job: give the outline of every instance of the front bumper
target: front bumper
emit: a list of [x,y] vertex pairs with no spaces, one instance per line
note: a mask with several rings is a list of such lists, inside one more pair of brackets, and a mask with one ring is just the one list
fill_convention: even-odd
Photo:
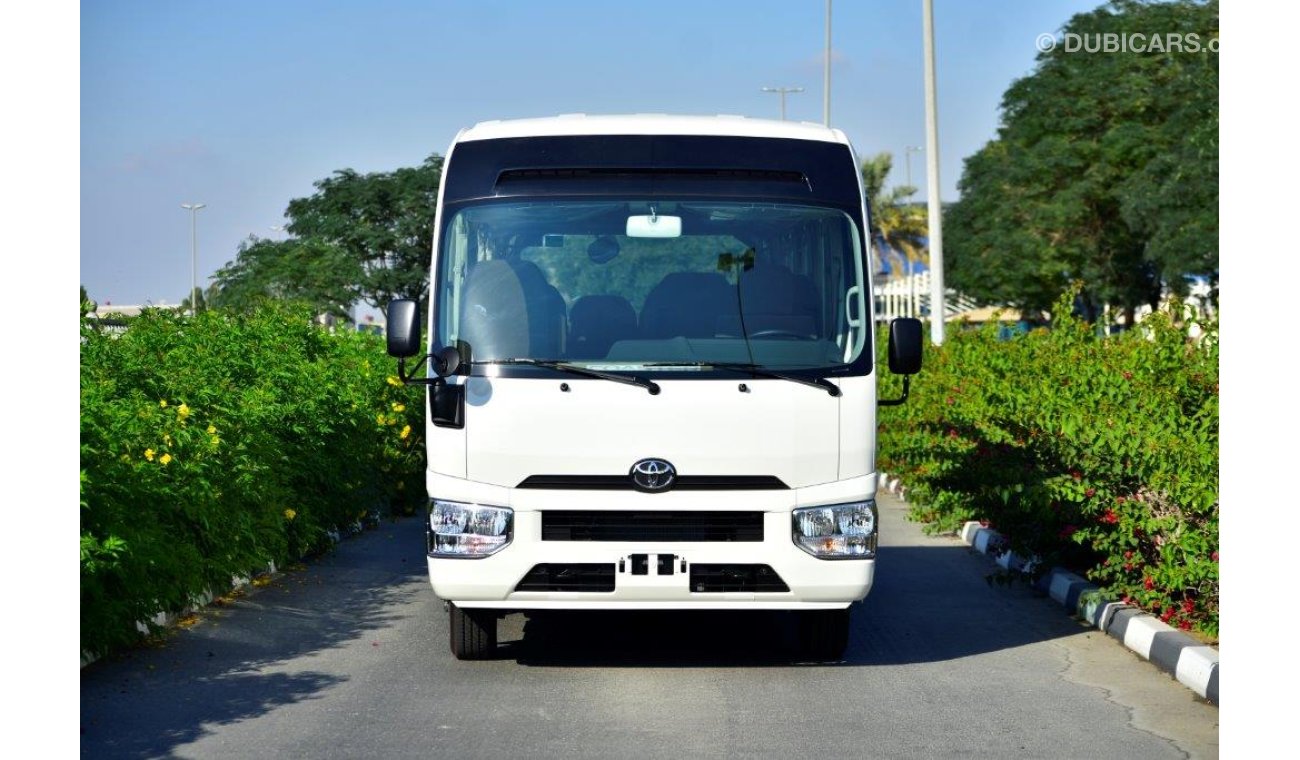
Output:
[[[434,593],[462,608],[486,608],[508,610],[553,609],[838,609],[865,597],[873,584],[875,559],[818,559],[799,549],[791,539],[791,511],[797,507],[846,502],[874,497],[876,478],[872,477],[785,492],[779,504],[768,494],[756,499],[737,494],[710,494],[708,500],[694,497],[698,509],[763,509],[763,540],[759,542],[542,541],[542,512],[549,508],[571,509],[592,498],[590,492],[567,499],[561,494],[523,494],[511,489],[515,521],[513,542],[495,555],[479,559],[427,558]],[[612,591],[516,591],[516,586],[536,565],[551,563],[592,563],[618,566]],[[767,565],[783,580],[789,591],[698,591],[690,588],[690,567],[695,564]],[[634,574],[628,559],[634,555],[649,555],[650,567],[648,574]],[[612,493],[600,499],[603,508],[620,508],[626,495]],[[656,556],[673,556],[670,574],[660,574]],[[644,509],[647,501],[663,497],[636,495],[634,507]],[[444,482],[438,492],[439,498],[454,498]]]

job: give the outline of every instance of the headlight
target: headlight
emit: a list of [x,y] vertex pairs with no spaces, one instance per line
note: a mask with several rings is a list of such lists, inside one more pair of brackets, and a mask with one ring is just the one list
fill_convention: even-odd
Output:
[[439,557],[477,558],[491,555],[508,545],[512,539],[513,511],[508,508],[459,503],[432,499],[430,505],[428,536],[428,555]]
[[874,557],[877,547],[877,512],[874,499],[856,503],[797,509],[793,510],[793,539],[797,546],[812,555],[823,559],[869,559]]

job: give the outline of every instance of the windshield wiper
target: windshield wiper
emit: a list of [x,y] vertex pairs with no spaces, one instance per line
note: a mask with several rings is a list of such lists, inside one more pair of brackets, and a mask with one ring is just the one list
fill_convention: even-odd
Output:
[[491,365],[522,365],[537,366],[587,377],[607,380],[618,383],[646,388],[651,395],[658,395],[661,390],[660,386],[651,380],[632,376],[625,376],[612,374],[599,371],[557,360],[525,358],[507,358],[472,362],[474,366]]
[[671,361],[646,364],[645,366],[668,367],[674,366],[693,367],[711,367],[742,372],[748,372],[758,377],[764,377],[785,380],[818,388],[827,391],[830,396],[837,397],[841,395],[840,388],[823,377],[808,378],[775,371],[754,363],[697,361]]

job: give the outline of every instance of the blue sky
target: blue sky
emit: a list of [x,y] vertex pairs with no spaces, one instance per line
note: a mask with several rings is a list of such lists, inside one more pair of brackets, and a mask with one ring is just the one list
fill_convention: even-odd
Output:
[[[372,172],[416,164],[431,152],[444,153],[458,129],[483,120],[569,113],[660,112],[778,117],[778,96],[759,91],[764,86],[803,86],[806,92],[787,96],[788,119],[822,120],[823,0],[661,0],[657,2],[499,1],[203,3],[118,0],[81,6],[81,280],[94,300],[121,305],[180,301],[190,282],[190,219],[181,202],[207,203],[198,215],[199,283],[234,256],[240,241],[251,235],[272,236],[290,199],[311,194],[313,182],[343,167]],[[1033,70],[1037,34],[1057,31],[1071,15],[1100,5],[1097,0],[935,0],[942,199],[954,200],[963,160],[994,135],[1001,95],[1012,80]],[[894,181],[904,182],[904,147],[924,144],[921,0],[835,0],[833,14],[832,124],[845,130],[861,155],[895,153]],[[925,198],[924,154],[912,155],[912,176]]]

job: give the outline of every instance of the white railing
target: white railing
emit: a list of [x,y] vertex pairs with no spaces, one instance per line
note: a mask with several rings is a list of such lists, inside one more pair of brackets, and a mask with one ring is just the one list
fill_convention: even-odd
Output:
[[[878,282],[874,287],[875,319],[879,322],[886,322],[897,317],[928,317],[930,311],[931,285],[929,272],[922,272],[895,279]],[[973,300],[948,288],[944,308],[946,319],[974,308],[976,304]]]
[[[899,278],[877,281],[874,287],[874,312],[876,322],[886,322],[897,317],[929,318],[931,297],[930,276],[927,271]],[[1218,316],[1208,283],[1198,282],[1192,286],[1188,295],[1182,302],[1183,319],[1195,320]],[[945,300],[945,318],[949,320],[976,309],[977,303],[972,299],[948,288]],[[1123,316],[1106,306],[1106,322],[1121,325],[1125,323]],[[1142,306],[1135,311],[1135,322],[1139,323],[1153,311],[1149,306]],[[1167,295],[1162,301],[1161,310],[1168,310],[1171,304]],[[1006,310],[1014,314],[1014,310]]]

